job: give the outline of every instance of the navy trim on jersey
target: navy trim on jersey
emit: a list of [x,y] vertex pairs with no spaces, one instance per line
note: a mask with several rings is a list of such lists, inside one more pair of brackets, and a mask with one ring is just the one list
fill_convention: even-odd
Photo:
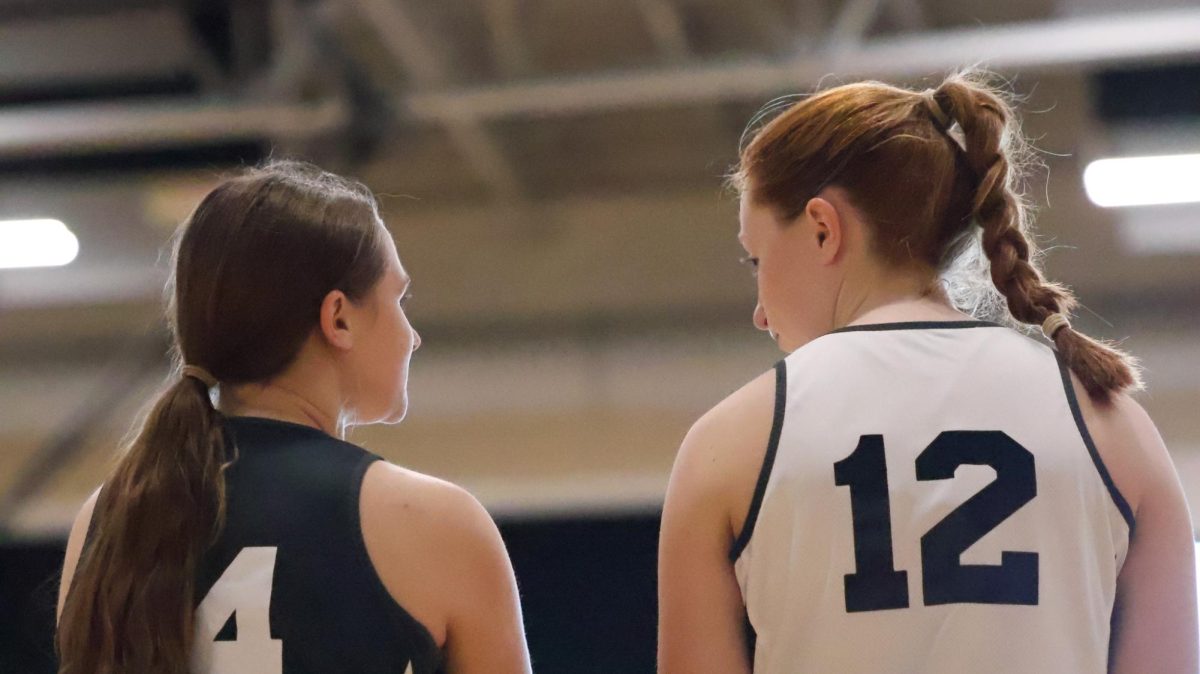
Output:
[[[267,417],[235,415],[222,415],[225,421],[233,423],[242,423],[253,424],[266,427],[289,428],[307,433],[325,439],[332,439],[344,442],[334,437],[323,430],[311,425]],[[227,438],[231,447],[235,441],[232,435]],[[227,434],[231,430],[229,426],[225,426]]]
[[731,563],[736,561],[748,543],[753,533],[776,456],[784,419],[784,414],[786,406],[787,376],[786,361],[782,360],[775,365],[776,379],[776,390],[773,420],[766,452],[747,516],[742,531],[734,543],[729,556]]
[[744,615],[743,629],[748,657],[749,662],[754,663],[757,645],[757,633],[751,622],[747,612]]
[[1083,417],[1067,365],[1059,352],[1055,349],[1055,357],[1057,361],[1070,408],[1079,432],[1098,472],[1104,484],[1108,490],[1116,506],[1125,520],[1132,536],[1135,526],[1135,520],[1131,507],[1118,489],[1097,450]]
[[913,321],[852,325],[833,330],[829,334],[848,332],[906,330],[929,329],[953,329],[987,327],[1005,327],[993,322],[977,320],[962,320],[960,321]]

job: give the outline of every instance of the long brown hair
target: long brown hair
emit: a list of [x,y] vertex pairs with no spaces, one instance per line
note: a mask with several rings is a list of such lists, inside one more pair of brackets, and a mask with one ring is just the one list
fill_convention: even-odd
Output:
[[[839,185],[870,226],[872,250],[889,265],[930,268],[939,275],[955,305],[980,315],[989,305],[981,280],[988,278],[1013,320],[1038,327],[1053,313],[1068,314],[1077,303],[1070,289],[1045,279],[1037,263],[1037,247],[1030,235],[1030,209],[1020,196],[1031,155],[1019,129],[1018,121],[1002,90],[987,83],[987,74],[976,72],[952,75],[933,91],[916,92],[877,82],[862,82],[835,87],[797,101],[749,135],[731,180],[758,203],[772,208],[781,221],[789,222],[802,213],[808,201],[826,186]],[[1067,326],[1054,332],[1054,343],[1064,360],[1091,396],[1104,400],[1112,393],[1142,385],[1130,356]]]
[[[340,288],[353,302],[364,298],[385,272],[384,230],[375,199],[365,187],[298,162],[276,162],[223,182],[205,197],[178,232],[174,247],[173,282],[168,285],[168,312],[177,364],[198,365],[226,384],[264,381],[284,371],[317,324],[320,304],[329,291]],[[193,631],[194,581],[198,560],[220,532],[224,519],[224,472],[237,453],[223,429],[223,417],[213,406],[207,386],[194,378],[177,376],[153,404],[142,427],[105,482],[94,511],[93,524],[61,615],[57,639],[61,673],[187,672]]]

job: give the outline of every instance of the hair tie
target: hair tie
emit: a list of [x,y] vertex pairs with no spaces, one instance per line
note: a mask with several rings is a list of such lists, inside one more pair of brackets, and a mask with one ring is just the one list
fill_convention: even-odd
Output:
[[936,90],[928,89],[920,94],[925,106],[939,128],[943,131],[947,131],[954,122],[936,99]]
[[218,381],[213,375],[203,368],[195,365],[184,365],[181,371],[181,376],[193,378],[204,384],[206,388],[210,389],[218,386]]
[[1042,331],[1046,338],[1053,341],[1057,332],[1063,328],[1071,328],[1068,318],[1061,313],[1056,312],[1048,316],[1042,324]]

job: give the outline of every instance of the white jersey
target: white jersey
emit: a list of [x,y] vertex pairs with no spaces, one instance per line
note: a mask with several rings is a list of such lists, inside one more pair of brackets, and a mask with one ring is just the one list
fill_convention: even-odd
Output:
[[755,638],[755,674],[1036,674],[1105,674],[1115,589],[1133,525],[1131,509],[1115,487],[1088,434],[1066,370],[1051,349],[1003,326],[974,321],[888,324],[850,327],[818,338],[778,363],[775,416],[767,453],[744,529],[731,554]]

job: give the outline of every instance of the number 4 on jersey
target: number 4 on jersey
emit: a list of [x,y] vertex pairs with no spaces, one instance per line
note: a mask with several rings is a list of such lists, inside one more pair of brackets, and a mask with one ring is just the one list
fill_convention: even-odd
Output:
[[[192,674],[282,674],[282,640],[271,638],[269,619],[273,579],[277,553],[277,547],[248,547],[242,549],[214,584],[196,609],[191,668]],[[216,636],[232,615],[236,618],[237,638],[232,641],[216,641]],[[413,674],[413,666],[410,660],[403,674]]]
[[[1038,603],[1038,553],[1002,551],[1000,565],[963,565],[960,560],[964,552],[1036,496],[1036,480],[1032,453],[1001,431],[947,431],[940,434],[916,459],[916,479],[922,481],[952,479],[960,465],[988,465],[996,471],[996,479],[932,527],[921,539],[924,605],[963,603],[1034,605]],[[846,611],[853,612],[908,608],[907,572],[894,569],[890,506],[883,436],[864,434],[854,452],[834,465],[835,485],[850,487],[856,571],[844,577]]]
[[[269,614],[277,547],[248,547],[242,549],[214,584],[196,610],[191,671],[195,674],[282,674],[282,641],[270,637]],[[216,636],[232,614],[236,616],[237,639],[233,641],[215,641]]]

